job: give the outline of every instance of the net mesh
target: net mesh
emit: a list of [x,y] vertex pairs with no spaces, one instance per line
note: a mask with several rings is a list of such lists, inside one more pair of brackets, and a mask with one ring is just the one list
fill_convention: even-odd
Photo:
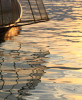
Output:
[[31,24],[39,22],[46,21],[49,19],[47,14],[42,0],[0,0],[0,27],[7,26],[12,26],[13,24],[17,24],[17,26],[20,26],[26,24]]

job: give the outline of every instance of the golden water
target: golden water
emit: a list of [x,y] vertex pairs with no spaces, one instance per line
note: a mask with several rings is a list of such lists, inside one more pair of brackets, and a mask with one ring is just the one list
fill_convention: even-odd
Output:
[[82,100],[82,1],[80,0],[50,0],[44,0],[45,6],[48,12],[50,19],[50,21],[43,23],[33,24],[35,25],[24,26],[20,28],[13,28],[4,33],[4,35],[1,35],[0,54],[0,100]]

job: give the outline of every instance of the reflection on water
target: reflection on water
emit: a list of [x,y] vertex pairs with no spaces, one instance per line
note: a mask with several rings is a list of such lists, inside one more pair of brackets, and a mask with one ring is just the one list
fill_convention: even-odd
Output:
[[[13,99],[14,100],[82,100],[82,11],[81,0],[75,1],[77,0],[54,0],[44,0],[44,2],[51,20],[47,22],[29,26],[23,26],[21,31],[20,29],[22,28],[12,29],[17,31],[13,31],[11,32],[16,35],[13,36],[15,37],[9,38],[10,39],[4,38],[6,35],[3,36],[3,40],[6,40],[6,42],[2,42],[0,45],[0,100],[11,100],[12,97]],[[8,31],[7,30],[7,37],[9,36],[8,33],[12,33]]]
[[[46,52],[39,50],[41,51],[35,52],[36,53],[27,50],[26,52],[22,50],[22,48],[21,43],[15,44],[14,45],[12,41],[12,44],[8,46],[9,45],[5,45],[5,42],[3,46],[0,46],[3,48],[0,48],[0,100],[24,100],[25,96],[28,96],[33,95],[28,91],[31,90],[35,89],[35,88],[38,84],[39,83],[41,82],[41,76],[45,73],[44,71],[46,68],[46,66],[40,65],[46,61],[42,61],[47,57],[44,57],[50,53],[48,51],[44,51]],[[3,40],[7,39],[10,40],[12,35],[13,36],[15,35],[17,35],[18,31],[18,27],[13,27],[15,28],[12,28],[8,30],[7,31],[4,35],[4,36]],[[11,34],[11,36],[8,34],[10,34],[10,31],[12,33],[12,30],[14,33],[12,34],[14,35]],[[15,45],[19,47],[15,48]],[[15,30],[17,31],[14,31],[13,30]],[[27,48],[29,48],[28,46]],[[10,49],[12,50],[9,50]]]
[[5,42],[7,40],[12,40],[10,39],[14,36],[16,36],[20,33],[21,27],[14,27],[10,28],[4,28],[0,29],[0,43]]

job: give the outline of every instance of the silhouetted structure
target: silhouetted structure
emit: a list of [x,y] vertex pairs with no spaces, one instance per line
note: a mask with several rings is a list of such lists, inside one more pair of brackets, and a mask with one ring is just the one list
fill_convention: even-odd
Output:
[[13,26],[17,24],[17,26],[20,26],[26,24],[31,24],[39,22],[46,21],[48,20],[48,18],[45,8],[43,4],[43,1],[41,0],[0,0],[0,28],[4,27],[8,27]]

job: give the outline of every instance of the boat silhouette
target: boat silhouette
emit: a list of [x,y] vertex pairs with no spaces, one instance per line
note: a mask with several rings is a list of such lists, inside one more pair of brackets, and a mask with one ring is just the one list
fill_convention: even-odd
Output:
[[19,22],[20,19],[22,14],[22,9],[20,4],[18,0],[0,0],[0,26],[6,27],[11,26],[17,22]]
[[27,24],[25,25],[41,22],[48,21],[49,19],[47,14],[43,3],[42,0],[0,0],[0,28],[6,27],[17,26],[15,25],[20,26]]

